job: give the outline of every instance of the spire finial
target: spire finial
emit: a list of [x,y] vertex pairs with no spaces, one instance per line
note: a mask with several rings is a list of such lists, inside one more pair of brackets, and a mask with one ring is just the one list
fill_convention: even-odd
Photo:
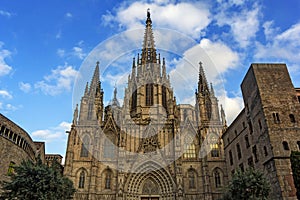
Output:
[[211,90],[210,91],[212,96],[214,97],[215,96],[214,89],[212,83],[210,83]]
[[223,126],[226,127],[227,125],[225,112],[223,108],[222,104],[220,105],[221,109],[221,118]]
[[150,18],[150,14],[151,16],[150,12],[150,8],[148,8],[147,11],[147,18]]

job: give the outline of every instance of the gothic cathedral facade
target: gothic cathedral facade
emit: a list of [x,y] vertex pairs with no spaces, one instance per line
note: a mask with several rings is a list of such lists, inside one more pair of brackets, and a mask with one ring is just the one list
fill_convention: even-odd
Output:
[[153,34],[151,17],[148,10],[141,56],[133,60],[132,69],[124,95],[124,102],[121,107],[118,101],[116,88],[114,92],[114,97],[109,106],[104,107],[103,99],[104,93],[101,86],[99,66],[97,62],[91,83],[87,85],[81,100],[80,107],[75,109],[72,126],[68,136],[64,175],[68,177],[73,181],[77,190],[73,199],[146,200],[214,200],[222,197],[223,186],[227,184],[227,173],[221,137],[226,128],[226,123],[224,111],[219,105],[212,86],[208,84],[202,64],[199,64],[199,73],[198,88],[195,94],[196,105],[177,104],[166,68],[165,58],[161,60],[156,51]]

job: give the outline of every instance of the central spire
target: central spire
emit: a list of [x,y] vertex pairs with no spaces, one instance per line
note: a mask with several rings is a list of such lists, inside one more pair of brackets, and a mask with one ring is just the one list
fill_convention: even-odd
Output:
[[145,32],[143,44],[142,55],[142,59],[141,57],[142,64],[152,63],[156,63],[157,62],[156,51],[155,47],[153,34],[152,27],[152,22],[151,17],[150,10],[148,7],[147,14],[146,27]]

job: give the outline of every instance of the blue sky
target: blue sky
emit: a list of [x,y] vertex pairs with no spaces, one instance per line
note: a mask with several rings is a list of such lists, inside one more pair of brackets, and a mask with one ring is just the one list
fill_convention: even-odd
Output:
[[[34,140],[46,141],[46,152],[51,153],[61,153],[64,157],[67,137],[65,131],[69,129],[73,114],[73,105],[78,103],[82,87],[90,79],[96,60],[100,60],[101,78],[103,82],[106,104],[111,98],[114,85],[118,87],[120,102],[122,102],[122,93],[126,80],[127,75],[130,71],[133,56],[138,52],[142,41],[147,8],[151,8],[151,15],[155,32],[156,45],[166,59],[173,86],[181,103],[193,103],[193,92],[196,88],[197,74],[191,69],[184,68],[182,60],[189,61],[195,67],[200,60],[205,60],[204,64],[209,81],[217,85],[221,83],[223,89],[215,91],[225,108],[229,123],[235,117],[243,106],[240,88],[240,84],[250,64],[254,62],[283,62],[287,64],[295,87],[300,87],[300,0],[283,1],[265,0],[222,0],[180,1],[164,0],[142,1],[115,1],[107,0],[63,1],[57,0],[47,1],[27,0],[29,1],[1,0],[0,8],[0,112],[22,127],[31,135]],[[179,77],[184,77],[190,81],[191,94],[182,95],[183,85]],[[179,40],[177,35],[181,35],[185,42],[192,42],[182,49],[175,51],[172,46]],[[76,79],[77,75],[85,73],[84,77]],[[119,43],[125,35],[124,46]],[[204,59],[203,54],[209,57],[211,61]],[[132,47],[132,51],[126,53],[126,49]],[[221,82],[216,73],[223,77]]]

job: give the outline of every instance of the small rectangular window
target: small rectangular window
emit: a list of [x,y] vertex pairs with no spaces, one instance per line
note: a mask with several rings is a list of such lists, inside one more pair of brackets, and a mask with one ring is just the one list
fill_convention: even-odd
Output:
[[280,123],[279,113],[275,112],[277,113],[272,113],[273,119],[275,124],[276,123]]
[[233,165],[233,160],[232,151],[230,149],[229,154],[230,165]]
[[258,157],[256,145],[255,144],[252,148],[252,154],[253,152],[255,162],[258,162]]
[[242,162],[239,166],[240,169],[243,173],[244,171],[244,166]]
[[238,159],[241,159],[242,155],[240,146],[238,143],[236,146],[237,149]]
[[253,167],[254,166],[253,161],[253,157],[252,156],[248,158],[248,165],[249,167]]
[[258,121],[260,130],[262,130],[262,124],[260,118]]

